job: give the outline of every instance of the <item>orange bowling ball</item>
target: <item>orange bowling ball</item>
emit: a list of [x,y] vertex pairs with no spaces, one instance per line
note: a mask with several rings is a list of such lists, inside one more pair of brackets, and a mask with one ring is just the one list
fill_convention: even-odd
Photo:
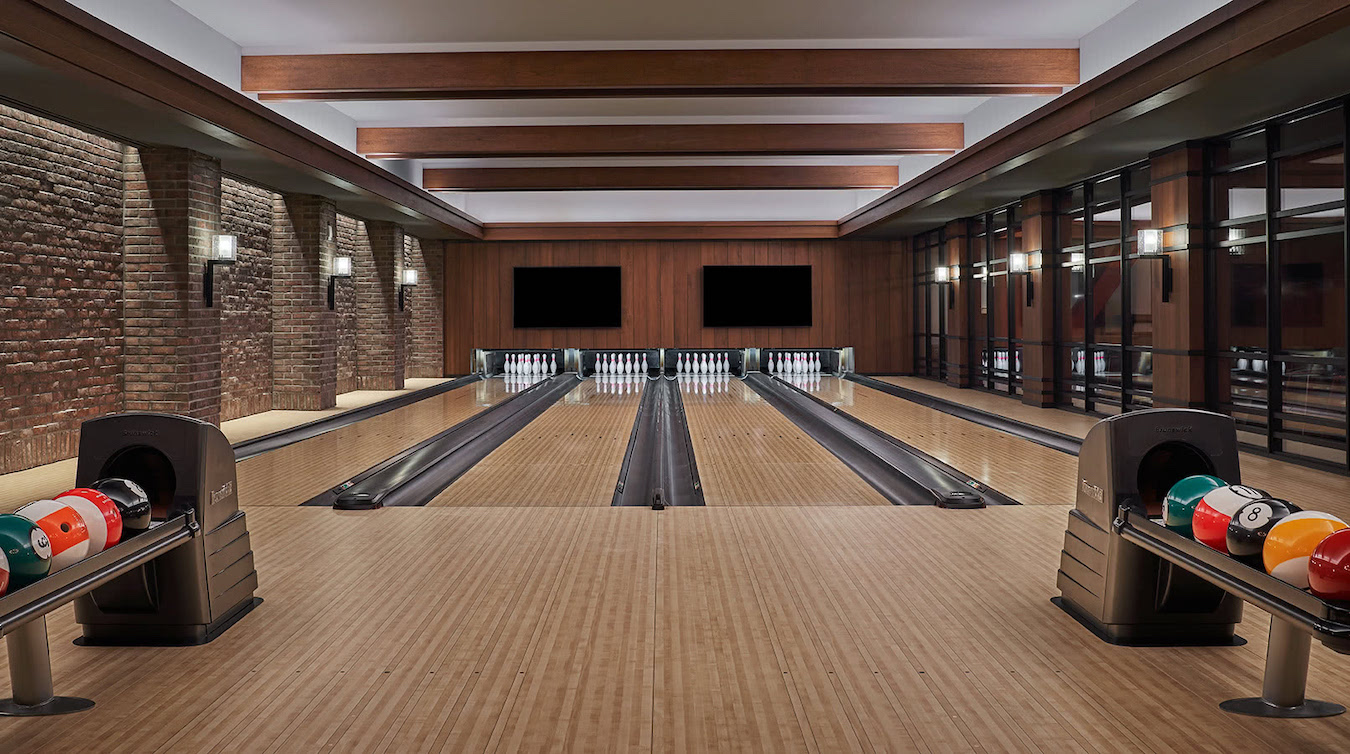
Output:
[[67,504],[47,499],[30,503],[17,510],[15,514],[27,519],[38,525],[47,536],[51,545],[51,572],[78,563],[90,554],[90,538],[88,528],[78,511]]
[[1318,546],[1332,534],[1348,527],[1345,522],[1331,514],[1314,511],[1301,511],[1281,519],[1267,534],[1262,554],[1264,566],[1268,573],[1301,589],[1309,588],[1309,559]]

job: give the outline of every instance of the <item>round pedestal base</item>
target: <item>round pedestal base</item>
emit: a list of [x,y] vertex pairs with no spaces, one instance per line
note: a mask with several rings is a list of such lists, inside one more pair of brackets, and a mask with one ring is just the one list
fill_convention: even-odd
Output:
[[89,699],[73,697],[55,697],[42,704],[33,706],[17,704],[13,699],[6,699],[0,700],[0,716],[13,716],[17,717],[34,716],[45,716],[67,714],[86,710],[95,706],[95,702]]
[[1218,706],[1226,712],[1251,716],[1271,718],[1314,718],[1334,716],[1344,713],[1347,709],[1340,704],[1314,700],[1306,700],[1303,704],[1292,707],[1284,707],[1273,704],[1261,698],[1240,698],[1223,702]]

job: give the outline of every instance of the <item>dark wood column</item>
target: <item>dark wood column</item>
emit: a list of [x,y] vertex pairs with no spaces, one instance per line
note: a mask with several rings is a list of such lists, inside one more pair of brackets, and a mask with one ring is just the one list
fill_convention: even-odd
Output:
[[972,380],[970,329],[971,294],[975,289],[972,273],[970,252],[969,225],[964,219],[948,223],[945,229],[945,246],[942,258],[944,265],[959,265],[960,274],[946,287],[946,352],[947,384],[961,388],[971,387]]
[[1153,357],[1154,405],[1158,407],[1184,407],[1203,408],[1205,395],[1204,326],[1203,151],[1199,143],[1188,142],[1151,154],[1150,159],[1152,216],[1154,227],[1163,230],[1163,253],[1170,264],[1172,279],[1169,300],[1163,303],[1163,268],[1161,264],[1150,265],[1153,281],[1154,352]]
[[[1054,310],[1054,197],[1052,192],[1042,191],[1022,198],[1022,220],[1023,250],[1028,254],[1029,268],[1023,287],[1010,286],[1010,293],[1020,296],[1016,305],[1024,308],[1022,320],[1023,353],[1022,357],[1023,403],[1044,408],[1054,404],[1054,347],[1055,333]],[[1031,296],[1026,295],[1026,286],[1031,286]]]

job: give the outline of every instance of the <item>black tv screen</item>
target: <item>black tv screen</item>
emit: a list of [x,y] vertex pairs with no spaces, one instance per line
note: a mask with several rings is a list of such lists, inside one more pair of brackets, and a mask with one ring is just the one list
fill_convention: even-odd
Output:
[[515,328],[614,328],[622,326],[622,299],[621,268],[617,266],[590,266],[586,267],[514,267],[513,307]]
[[703,326],[708,327],[808,327],[812,325],[812,269],[810,265],[774,266],[703,266]]

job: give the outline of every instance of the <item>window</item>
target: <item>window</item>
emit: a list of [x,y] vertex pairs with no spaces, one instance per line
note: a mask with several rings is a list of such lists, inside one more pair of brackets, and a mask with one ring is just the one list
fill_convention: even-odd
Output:
[[936,279],[934,271],[939,265],[946,265],[943,231],[939,229],[915,236],[913,257],[915,284],[915,343],[914,362],[916,375],[939,379],[946,379],[946,357],[945,344],[947,296],[951,295],[946,284]]
[[1022,251],[1020,207],[1013,205],[983,215],[972,220],[970,225],[974,278],[979,293],[971,311],[972,337],[979,365],[974,384],[985,389],[1010,394],[1022,394],[1022,330],[1023,307],[1016,304],[1025,298],[1025,275],[1009,274],[1009,262],[1011,255]]
[[1347,256],[1345,213],[1345,108],[1337,103],[1314,108],[1207,143],[1209,274],[1214,303],[1210,316],[1208,358],[1210,365],[1208,393],[1211,408],[1231,414],[1238,423],[1241,439],[1272,452],[1345,465],[1347,413],[1347,306],[1345,291]]

